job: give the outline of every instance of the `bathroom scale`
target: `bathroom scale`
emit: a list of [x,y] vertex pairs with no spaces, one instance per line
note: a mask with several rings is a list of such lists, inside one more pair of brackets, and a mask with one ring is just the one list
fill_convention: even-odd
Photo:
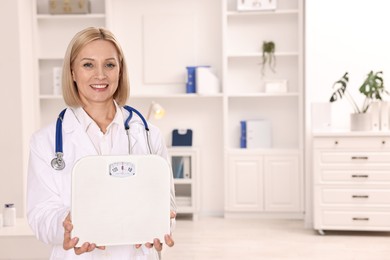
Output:
[[81,246],[84,242],[94,243],[98,246],[142,244],[152,241],[157,238],[164,242],[164,235],[170,233],[170,167],[167,161],[158,155],[140,155],[106,156],[87,156],[77,161],[72,170],[72,179],[71,214],[73,227],[72,236],[80,238],[77,246]]

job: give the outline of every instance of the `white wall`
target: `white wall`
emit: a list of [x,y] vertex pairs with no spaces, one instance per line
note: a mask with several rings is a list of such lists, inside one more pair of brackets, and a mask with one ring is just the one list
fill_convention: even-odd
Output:
[[[129,67],[131,95],[147,94],[151,95],[178,94],[186,92],[185,86],[186,66],[203,65],[209,65],[213,67],[220,78],[221,76],[221,8],[219,0],[198,0],[194,1],[168,0],[163,1],[157,0],[113,0],[109,16],[110,26],[122,45]],[[160,103],[167,111],[166,116],[160,121],[153,121],[165,134],[168,145],[171,145],[171,133],[174,128],[193,128],[193,146],[199,148],[200,165],[199,174],[201,187],[199,197],[201,215],[223,215],[224,201],[223,161],[222,110],[222,98],[189,98],[185,96],[178,98],[165,98],[154,100]],[[134,99],[130,96],[129,104],[140,109],[144,114],[152,98]],[[159,64],[153,71],[152,63]],[[169,50],[168,54],[163,52]],[[152,58],[149,52],[153,53]]]
[[22,216],[23,206],[23,149],[22,136],[21,77],[21,69],[19,31],[18,1],[2,0],[0,11],[0,31],[2,35],[0,46],[0,55],[2,62],[0,62],[1,94],[2,100],[0,103],[0,117],[2,121],[0,129],[0,163],[1,167],[0,174],[0,206],[2,211],[4,203],[15,203],[18,211],[18,216]]
[[[362,1],[358,0],[305,0],[305,100],[306,162],[306,221],[309,226],[311,222],[312,188],[311,175],[312,171],[311,158],[311,102],[323,102],[328,103],[332,93],[332,84],[348,71],[350,78],[348,88],[350,92],[358,101],[361,106],[363,96],[357,91],[370,69],[376,71],[383,70],[385,86],[390,90],[390,41],[390,37],[388,37],[387,26],[390,22],[390,2],[381,0]],[[331,104],[332,127],[349,129],[349,114],[353,111],[347,100],[341,100]]]
[[[358,93],[358,89],[369,71],[383,71],[385,83],[390,84],[390,38],[387,34],[387,26],[390,22],[390,2],[381,0],[362,1],[358,0],[306,0],[306,64],[306,94],[307,106],[312,102],[328,102],[331,96],[333,83],[341,77],[345,72],[349,72],[350,78],[348,88],[351,94],[355,96],[358,101],[358,105],[362,104],[363,95]],[[332,122],[335,127],[349,128],[349,113],[353,111],[346,99],[333,104]],[[310,112],[308,108],[308,123],[310,123]]]

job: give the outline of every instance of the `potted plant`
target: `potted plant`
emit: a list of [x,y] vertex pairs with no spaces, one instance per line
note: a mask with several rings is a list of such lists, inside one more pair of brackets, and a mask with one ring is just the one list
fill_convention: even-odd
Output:
[[[371,130],[371,119],[372,115],[368,114],[370,108],[375,101],[382,100],[384,94],[389,94],[389,92],[385,90],[384,85],[382,74],[382,71],[375,72],[370,71],[367,76],[363,83],[359,88],[359,92],[365,96],[364,101],[361,107],[358,106],[355,100],[346,88],[349,82],[348,71],[338,80],[333,84],[334,91],[331,96],[330,102],[334,102],[341,99],[345,96],[353,108],[354,112],[351,116],[351,130]],[[359,122],[359,120],[365,120],[365,123]]]
[[265,69],[267,65],[271,70],[271,71],[275,73],[276,58],[275,57],[275,43],[272,41],[264,41],[262,45],[262,63],[259,63],[262,65],[262,69],[261,71],[263,76],[265,73]]

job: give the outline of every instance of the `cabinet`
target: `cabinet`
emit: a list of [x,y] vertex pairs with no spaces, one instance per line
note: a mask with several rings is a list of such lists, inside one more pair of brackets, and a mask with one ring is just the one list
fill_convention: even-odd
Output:
[[[303,0],[278,0],[276,10],[269,11],[237,11],[237,0],[222,0],[223,30],[223,63],[224,122],[225,136],[224,142],[227,180],[225,191],[225,211],[227,216],[230,212],[252,213],[261,211],[272,212],[303,213],[303,198],[302,194],[303,184],[302,160],[303,156],[303,28],[302,20],[303,14]],[[240,149],[240,120],[258,119],[270,121],[272,127],[271,148],[247,149]],[[262,44],[265,40],[275,42],[276,72],[266,71],[263,76],[261,72],[262,52]],[[287,81],[287,91],[271,92],[266,89],[265,82],[280,80]]]
[[323,230],[353,230],[376,231],[390,231],[390,138],[384,134],[372,134],[346,133],[344,134],[316,134],[313,139],[314,211],[314,228],[324,235]]
[[302,178],[301,171],[298,170],[298,156],[296,152],[272,155],[266,152],[261,153],[257,151],[246,152],[238,151],[240,152],[231,153],[228,158],[229,163],[226,189],[227,198],[226,211],[226,215],[229,216],[239,212],[253,213],[298,212],[302,210],[300,182],[302,182]]
[[49,11],[49,0],[34,0],[33,10],[34,28],[33,32],[35,47],[35,65],[37,78],[35,83],[38,102],[36,114],[39,121],[37,127],[40,127],[51,122],[57,117],[59,112],[65,105],[62,99],[61,93],[55,93],[53,84],[54,70],[52,69],[62,67],[62,63],[66,50],[68,44],[75,34],[79,31],[90,26],[106,26],[106,0],[90,0],[90,13],[86,14],[60,14],[52,15]]
[[198,215],[199,205],[198,200],[199,202],[198,193],[199,195],[198,186],[199,188],[198,173],[199,166],[198,159],[198,149],[191,147],[168,147],[169,159],[172,167],[174,179],[175,193],[177,208],[177,212],[179,215],[184,214],[191,214],[193,219],[197,219]]

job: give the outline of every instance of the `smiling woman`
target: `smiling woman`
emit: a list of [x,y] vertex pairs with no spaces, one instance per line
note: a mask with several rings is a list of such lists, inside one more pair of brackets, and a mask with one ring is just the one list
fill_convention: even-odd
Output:
[[[34,134],[31,141],[27,189],[27,215],[30,226],[37,237],[42,241],[53,246],[51,259],[76,259],[78,255],[83,254],[83,259],[89,260],[102,258],[109,259],[138,260],[159,259],[158,252],[162,250],[163,244],[158,238],[152,239],[143,245],[120,245],[112,246],[96,245],[93,240],[80,244],[78,238],[72,236],[73,227],[70,209],[71,201],[81,197],[71,197],[71,175],[73,167],[78,160],[84,157],[92,155],[102,155],[155,154],[167,160],[168,156],[166,146],[159,129],[144,120],[142,116],[136,113],[131,117],[132,112],[123,107],[128,98],[129,92],[129,87],[126,64],[122,50],[114,36],[111,32],[103,28],[91,28],[83,30],[76,34],[68,46],[64,60],[62,83],[64,100],[69,107],[61,113],[58,127],[53,123]],[[162,186],[163,189],[170,190],[170,218],[176,218],[176,208],[174,198],[173,176],[171,174],[169,182],[170,186]],[[50,158],[60,156],[55,160],[66,161],[61,168],[51,167]],[[171,234],[166,234],[164,238],[166,245],[170,247],[174,245]],[[64,137],[56,140],[56,150],[52,140],[58,131]],[[96,178],[90,178],[88,185],[96,185]],[[57,152],[57,143],[59,139],[62,147]],[[146,129],[148,134],[140,134]],[[169,222],[168,213],[164,215]],[[68,152],[62,154],[62,148]],[[124,118],[132,118],[130,122]],[[121,232],[134,232],[134,230],[125,231]]]

